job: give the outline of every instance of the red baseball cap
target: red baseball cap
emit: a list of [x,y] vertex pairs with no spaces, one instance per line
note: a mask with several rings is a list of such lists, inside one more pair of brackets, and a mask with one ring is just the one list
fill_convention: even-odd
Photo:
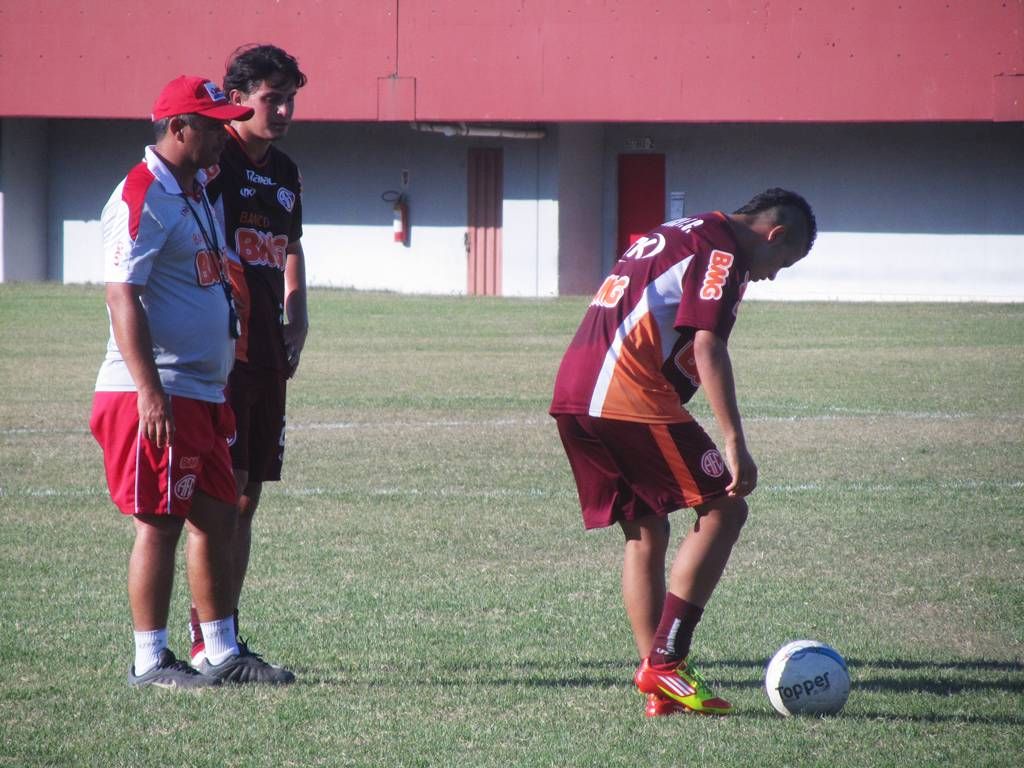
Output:
[[201,77],[182,75],[168,83],[162,90],[153,106],[151,118],[154,122],[168,117],[186,114],[198,114],[225,122],[233,120],[248,120],[254,113],[254,109],[231,104],[221,89],[211,81]]

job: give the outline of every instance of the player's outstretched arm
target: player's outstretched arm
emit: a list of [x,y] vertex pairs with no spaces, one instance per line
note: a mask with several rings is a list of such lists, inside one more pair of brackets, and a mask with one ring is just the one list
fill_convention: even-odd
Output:
[[710,406],[715,416],[723,435],[726,460],[733,478],[727,489],[730,496],[744,496],[753,491],[757,483],[757,467],[746,446],[736,395],[731,359],[725,342],[711,331],[697,330],[694,340],[694,353],[700,379]]

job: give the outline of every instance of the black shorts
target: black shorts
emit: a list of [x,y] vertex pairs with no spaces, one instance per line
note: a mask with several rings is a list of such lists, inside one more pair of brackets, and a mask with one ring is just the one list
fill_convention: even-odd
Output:
[[235,442],[230,446],[233,469],[248,471],[249,482],[280,481],[285,445],[285,423],[286,379],[283,373],[269,369],[252,368],[237,362],[229,377],[227,397],[236,417],[237,435]]

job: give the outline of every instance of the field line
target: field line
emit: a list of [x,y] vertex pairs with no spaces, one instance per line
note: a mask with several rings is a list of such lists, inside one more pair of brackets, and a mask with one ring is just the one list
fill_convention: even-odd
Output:
[[[273,493],[293,497],[344,496],[379,497],[413,496],[420,497],[511,498],[576,497],[570,485],[552,492],[539,488],[515,488],[469,489],[457,487],[443,488],[427,488],[391,486],[372,488],[326,487],[321,486],[291,487],[284,484]],[[758,491],[770,493],[796,493],[845,492],[868,493],[911,492],[921,489],[947,491],[984,490],[1024,490],[1024,480],[958,480],[940,483],[910,482],[904,484],[851,482],[838,483],[763,484],[758,486]],[[0,487],[0,498],[82,498],[107,497],[107,489],[98,487],[78,488],[38,487],[12,489]]]
[[[361,421],[288,423],[288,431],[340,431],[366,429],[391,429],[395,427],[418,428],[509,427],[535,426],[553,424],[551,416],[545,414],[536,416],[470,419],[442,419],[420,420],[404,418]],[[744,417],[746,423],[780,423],[850,421],[860,419],[876,420],[880,419],[931,420],[955,421],[966,420],[1024,421],[1024,414],[1011,413],[1001,414],[983,414],[964,412],[923,412],[836,408],[832,413],[794,414],[773,416],[755,415]],[[0,429],[0,436],[45,435],[86,435],[90,433],[88,428],[28,428],[14,427]],[[710,421],[712,417],[702,416],[703,421]]]

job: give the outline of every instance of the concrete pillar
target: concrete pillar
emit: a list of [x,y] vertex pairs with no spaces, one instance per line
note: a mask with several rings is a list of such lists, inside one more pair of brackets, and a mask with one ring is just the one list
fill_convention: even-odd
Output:
[[47,144],[48,124],[47,119],[3,118],[0,122],[0,282],[37,281],[60,277],[48,273],[48,203]]
[[599,124],[562,124],[559,128],[559,180],[558,291],[559,295],[588,295],[595,292],[603,276],[602,247],[603,164],[604,128]]

